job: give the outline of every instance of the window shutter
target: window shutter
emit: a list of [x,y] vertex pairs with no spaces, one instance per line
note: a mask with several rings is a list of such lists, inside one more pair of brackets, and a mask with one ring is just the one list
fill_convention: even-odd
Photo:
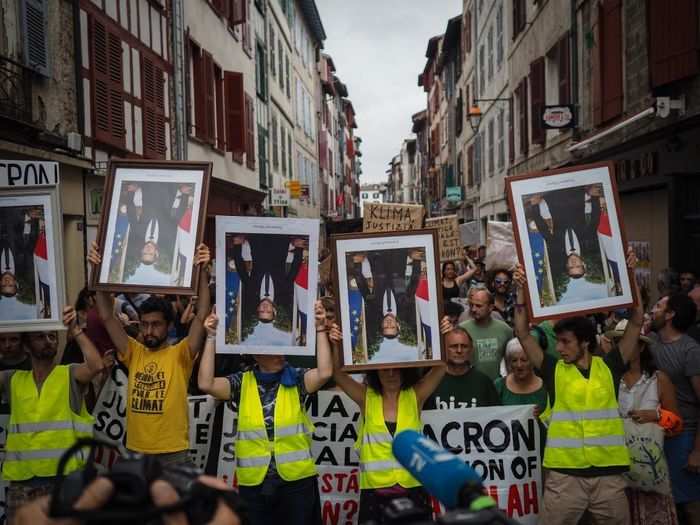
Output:
[[205,93],[205,111],[207,116],[206,121],[206,139],[212,144],[214,144],[215,138],[215,119],[216,115],[215,100],[214,72],[213,61],[211,54],[203,50],[204,65]]
[[24,62],[27,67],[40,74],[49,77],[48,37],[48,5],[46,0],[23,0],[21,13],[24,57]]
[[[515,117],[514,113],[514,104],[513,106],[514,97],[511,97],[510,100],[508,120],[508,131],[509,153],[509,162],[512,164],[515,158],[515,146],[514,125],[514,121]],[[516,91],[516,97],[517,95],[517,89]]]
[[698,73],[698,11],[697,0],[675,0],[671,2],[660,0],[648,0],[647,7],[649,34],[649,64],[651,83],[652,87],[658,87]]
[[192,47],[194,86],[195,112],[195,136],[200,139],[204,140],[208,140],[207,132],[209,115],[207,114],[206,103],[206,67],[205,52],[201,49],[193,44]]
[[471,144],[467,149],[467,179],[468,177],[467,183],[468,187],[473,187],[473,173],[474,169],[473,165],[474,161],[474,148]]
[[319,161],[320,169],[324,170],[328,168],[327,155],[327,132],[324,130],[319,130]]
[[545,72],[544,65],[545,67],[544,57],[540,57],[531,63],[530,81],[531,97],[531,106],[532,110],[531,114],[532,144],[544,144],[546,135],[545,130],[542,124],[542,113],[545,100],[545,88],[544,81]]
[[567,31],[558,43],[558,63],[559,85],[559,104],[570,104],[570,68],[569,45],[569,34]]
[[141,54],[142,74],[143,132],[144,158],[165,158],[166,147],[165,140],[164,89],[164,72],[158,67],[143,53]]
[[230,0],[229,17],[229,24],[233,26],[242,24],[246,22],[247,17],[246,8],[247,0]]
[[224,82],[226,105],[226,150],[238,154],[246,153],[247,124],[245,108],[246,110],[245,94],[243,84],[243,77],[242,73],[237,72],[225,71]]
[[92,63],[94,98],[93,111],[95,123],[95,140],[124,149],[125,144],[122,70],[122,49],[120,39],[113,34],[109,33],[103,23],[93,19],[92,28]]
[[520,32],[520,13],[522,6],[520,0],[512,0],[513,4],[512,5],[512,12],[513,34],[513,40],[515,40]]
[[472,41],[471,30],[472,23],[471,16],[471,12],[472,11],[468,10],[465,15],[465,47],[466,53],[470,53],[472,44],[471,39]]
[[216,65],[214,68],[214,80],[216,104],[216,128],[217,148],[222,151],[224,151],[226,147],[224,115],[225,111],[223,93],[223,81],[221,69]]
[[245,104],[246,126],[246,163],[248,168],[255,169],[255,130],[254,109],[253,100],[249,95],[245,94]]
[[616,117],[622,113],[623,92],[622,69],[622,0],[608,0],[601,7],[603,11],[603,17],[601,21],[601,44],[600,48],[601,54],[602,110],[602,121],[606,122]]
[[528,126],[528,113],[527,109],[528,105],[527,88],[527,79],[523,78],[519,87],[519,121],[520,143],[520,151],[523,155],[527,155],[529,149]]

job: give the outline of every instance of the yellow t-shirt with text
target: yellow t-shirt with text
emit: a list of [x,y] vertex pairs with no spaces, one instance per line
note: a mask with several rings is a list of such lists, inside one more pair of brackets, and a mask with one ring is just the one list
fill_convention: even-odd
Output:
[[176,452],[189,449],[189,412],[187,387],[192,371],[193,363],[187,338],[175,345],[165,347],[158,350],[152,350],[130,337],[126,354],[120,355],[120,359],[128,368],[127,429],[127,449],[137,452],[152,454]]

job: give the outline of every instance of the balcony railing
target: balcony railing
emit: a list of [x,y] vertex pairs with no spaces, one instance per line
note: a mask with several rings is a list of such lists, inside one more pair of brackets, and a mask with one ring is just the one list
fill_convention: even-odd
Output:
[[0,117],[4,117],[15,121],[32,124],[32,74],[30,70],[23,65],[8,58],[0,56]]

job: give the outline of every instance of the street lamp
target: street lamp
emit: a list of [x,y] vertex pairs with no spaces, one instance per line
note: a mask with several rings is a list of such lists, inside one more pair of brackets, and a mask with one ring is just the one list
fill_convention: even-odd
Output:
[[512,112],[512,98],[493,98],[491,99],[474,99],[474,104],[469,108],[468,115],[470,125],[475,133],[477,132],[479,127],[482,120],[482,112],[478,104],[480,102],[507,102],[509,107],[509,112]]

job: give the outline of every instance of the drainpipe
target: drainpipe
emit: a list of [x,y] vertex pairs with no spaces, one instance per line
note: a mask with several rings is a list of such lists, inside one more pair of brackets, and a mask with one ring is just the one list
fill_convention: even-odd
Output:
[[[571,65],[570,69],[571,77],[571,102],[577,114],[577,121],[580,122],[579,109],[578,63],[577,16],[577,0],[571,0],[570,41],[570,47]],[[574,127],[572,137],[575,141],[580,136],[579,129]]]
[[173,47],[172,51],[173,63],[175,127],[175,159],[187,160],[187,139],[185,107],[185,100],[186,96],[185,91],[184,36],[185,31],[184,22],[184,9],[183,0],[173,0],[172,5],[173,9],[172,22],[172,35]]

